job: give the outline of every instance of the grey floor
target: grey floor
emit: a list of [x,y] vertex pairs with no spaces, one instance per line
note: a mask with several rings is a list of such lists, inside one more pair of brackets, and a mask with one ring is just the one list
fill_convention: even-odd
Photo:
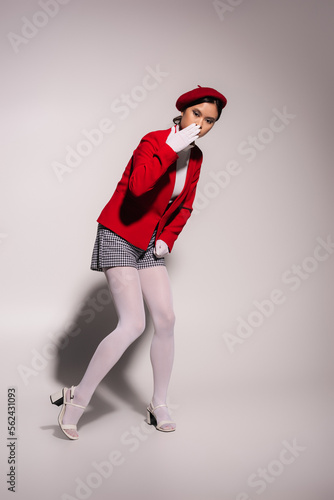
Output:
[[[211,500],[253,500],[260,497],[269,500],[332,500],[334,492],[332,469],[333,443],[333,409],[332,388],[326,370],[319,369],[318,378],[306,375],[291,377],[292,358],[286,360],[286,365],[276,377],[257,358],[252,377],[247,373],[250,368],[242,356],[219,368],[217,362],[222,353],[211,355],[211,362],[201,366],[201,379],[192,367],[183,368],[182,363],[176,363],[171,390],[172,398],[169,403],[177,424],[177,431],[169,434],[159,432],[145,422],[145,399],[150,375],[144,354],[148,339],[143,341],[141,355],[133,360],[134,368],[128,372],[128,383],[116,372],[115,377],[124,388],[124,397],[111,389],[110,376],[100,385],[79,425],[80,437],[78,441],[69,441],[61,432],[57,424],[58,408],[49,403],[49,393],[58,389],[58,383],[50,375],[50,367],[31,378],[26,389],[19,383],[18,392],[17,491],[15,495],[5,492],[5,498],[49,500],[100,499],[114,498],[120,500],[155,498],[162,500],[176,499]],[[132,377],[136,369],[140,377]],[[289,373],[289,377],[284,376],[285,368]],[[247,352],[249,358],[251,346]]]

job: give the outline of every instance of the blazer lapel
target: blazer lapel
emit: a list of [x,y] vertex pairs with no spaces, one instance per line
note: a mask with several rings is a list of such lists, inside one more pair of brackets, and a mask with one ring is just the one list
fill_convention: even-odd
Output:
[[[163,219],[167,220],[172,213],[181,205],[183,201],[186,197],[190,188],[192,180],[194,175],[196,163],[197,163],[196,158],[195,148],[192,148],[189,160],[186,178],[185,184],[181,192],[170,204],[164,214]],[[176,170],[176,162],[173,166],[173,176],[175,182]],[[172,188],[172,192],[174,188],[174,182]]]

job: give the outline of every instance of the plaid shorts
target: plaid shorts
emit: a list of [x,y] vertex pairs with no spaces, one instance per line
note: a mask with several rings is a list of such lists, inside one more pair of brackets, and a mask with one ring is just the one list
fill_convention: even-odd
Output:
[[156,230],[154,232],[146,250],[139,249],[109,229],[102,225],[98,224],[97,234],[92,255],[91,270],[103,271],[103,268],[116,267],[122,267],[127,266],[134,267],[138,270],[154,266],[165,265],[165,258],[157,258],[154,254]]

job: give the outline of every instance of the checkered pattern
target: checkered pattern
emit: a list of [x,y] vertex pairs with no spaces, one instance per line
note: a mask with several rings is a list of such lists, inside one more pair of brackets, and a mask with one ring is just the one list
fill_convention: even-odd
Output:
[[134,246],[101,224],[98,224],[97,234],[92,256],[91,269],[98,271],[103,271],[103,268],[114,267],[122,267],[127,266],[134,267],[139,270],[145,268],[161,265],[165,265],[164,258],[157,258],[153,252],[155,245],[155,241],[156,229],[154,232],[146,251],[138,248]]

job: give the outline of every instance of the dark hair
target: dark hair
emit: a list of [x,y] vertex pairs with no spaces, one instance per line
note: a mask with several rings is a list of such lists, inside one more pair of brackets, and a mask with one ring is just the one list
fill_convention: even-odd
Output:
[[[217,108],[218,114],[216,121],[220,118],[223,107],[223,104],[221,100],[208,96],[206,96],[193,101],[186,106],[182,111],[183,112],[188,108],[204,102],[211,103],[215,104]],[[174,124],[179,124],[181,120],[182,116],[180,115],[173,119]]]

